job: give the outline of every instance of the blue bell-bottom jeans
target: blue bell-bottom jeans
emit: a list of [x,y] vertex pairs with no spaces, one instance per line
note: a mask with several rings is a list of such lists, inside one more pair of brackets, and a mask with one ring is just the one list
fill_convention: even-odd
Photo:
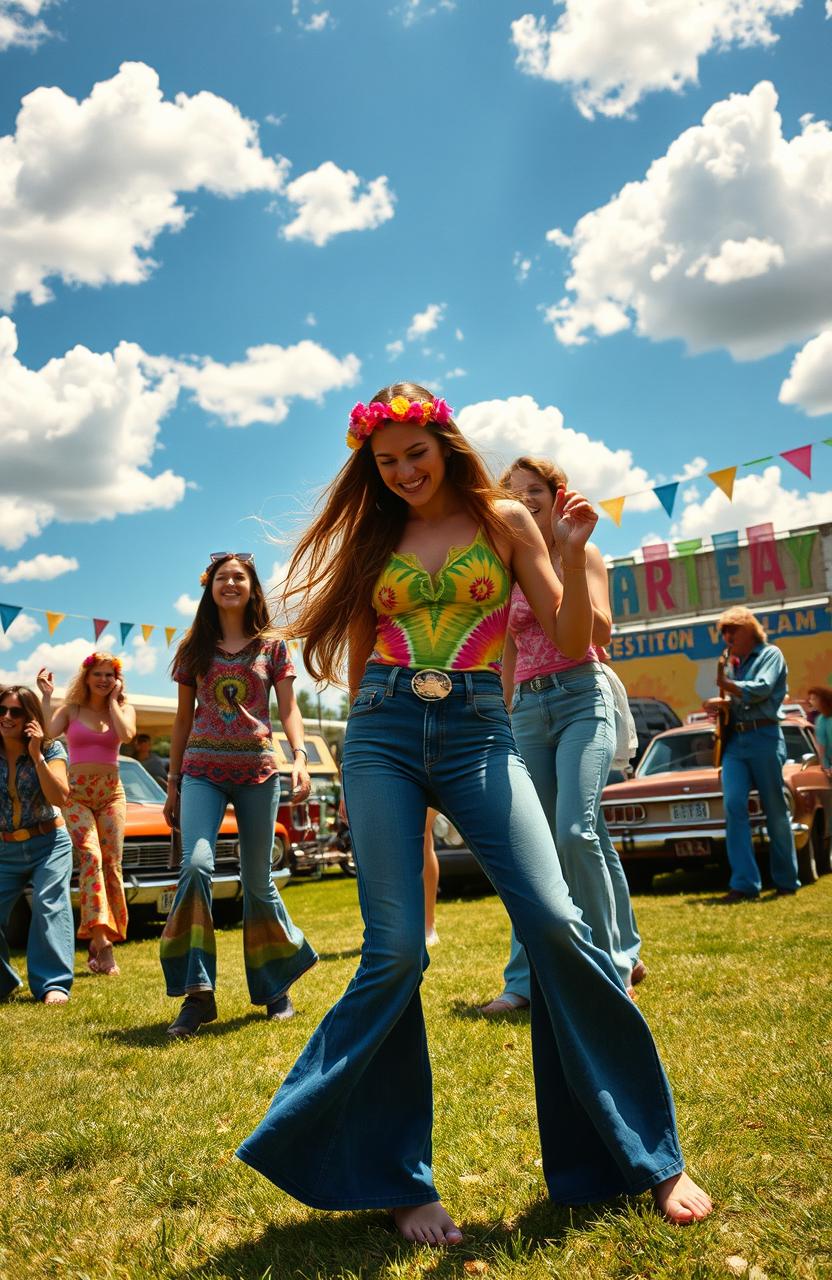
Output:
[[72,845],[65,826],[21,842],[0,842],[0,999],[5,999],[23,983],[11,964],[6,929],[12,908],[27,885],[31,886],[32,894],[31,904],[32,914],[27,943],[27,970],[29,985],[35,999],[41,1000],[50,989],[69,994],[73,981],[74,955],[74,928],[70,897],[70,879],[72,872]]
[[[594,943],[609,954],[626,987],[641,946],[634,918],[626,877],[600,811],[601,792],[606,783],[615,750],[614,708],[609,684],[598,664],[586,663],[550,677],[554,684],[537,692],[517,686],[512,703],[511,721],[516,743],[527,766],[551,830],[569,892],[591,930]],[[529,998],[530,978],[527,953],[512,927],[510,956],[504,972],[504,992]]]
[[343,785],[355,851],[364,936],[360,965],[342,997],[324,1018],[276,1094],[263,1121],[238,1149],[237,1156],[295,1197],[317,1208],[352,1209],[420,1204],[438,1199],[431,1170],[432,1081],[419,988],[428,960],[424,938],[423,837],[427,806],[438,808],[455,824],[491,879],[525,941],[531,962],[531,1037],[544,1174],[553,1200],[578,1204],[651,1187],[683,1169],[671,1093],[649,1029],[606,953],[596,947],[569,896],[546,819],[514,739],[496,674],[451,672],[453,692],[443,701],[425,703],[412,692],[410,669],[369,664],[349,717],[343,755]]
[[761,888],[760,870],[753,849],[748,808],[749,793],[754,789],[758,791],[768,830],[771,874],[776,888],[791,892],[799,887],[796,853],[789,812],[784,795],[782,769],[787,755],[782,730],[776,724],[741,733],[732,733],[725,747],[722,764],[722,780],[725,805],[727,853],[731,869],[730,888],[751,896],[759,895]]
[[263,782],[249,785],[215,782],[202,777],[183,777],[180,810],[183,858],[176,895],[161,938],[161,961],[169,996],[177,996],[216,988],[216,945],[212,919],[212,883],[217,835],[228,804],[234,804],[240,847],[240,873],[243,895],[243,946],[245,971],[252,1004],[265,1004],[279,996],[317,960],[317,954],[292,920],[271,876],[276,817],[281,790],[278,773]]

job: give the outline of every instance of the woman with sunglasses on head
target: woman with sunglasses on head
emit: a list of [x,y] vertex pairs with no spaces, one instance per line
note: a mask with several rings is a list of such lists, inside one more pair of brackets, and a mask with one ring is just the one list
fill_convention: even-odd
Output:
[[136,729],[135,711],[126,699],[120,660],[110,653],[95,651],[84,659],[78,672],[68,686],[62,706],[53,715],[51,701],[54,688],[52,673],[42,668],[36,677],[50,736],[65,734],[69,756],[70,798],[65,810],[70,836],[79,859],[80,923],[77,938],[89,942],[89,969],[100,976],[116,976],[120,971],[113,954],[112,943],[126,941],[128,917],[122,875],[123,840],[126,817],[126,799],[117,764],[120,745],[133,739]]
[[[517,582],[512,589],[502,672],[503,689],[517,745],[528,768],[554,838],[569,894],[591,930],[594,944],[609,954],[626,988],[630,991],[647,973],[639,957],[640,943],[623,868],[605,826],[599,804],[617,746],[612,688],[602,658],[612,630],[606,565],[597,547],[586,544],[587,583],[592,607],[592,626],[586,651],[576,658],[565,655],[549,639]],[[500,485],[527,508],[543,537],[555,577],[565,583],[564,565],[555,538],[552,519],[558,491],[568,489],[567,475],[550,460],[523,456],[514,460],[501,476]],[[527,953],[512,927],[510,954],[501,995],[481,1008],[487,1016],[497,1016],[529,1005],[530,972]]]
[[517,579],[547,636],[565,654],[579,658],[590,644],[593,617],[584,546],[598,517],[580,494],[560,490],[553,519],[564,571],[561,585],[552,569],[543,539],[526,509],[495,490],[481,459],[459,431],[446,404],[419,385],[404,382],[381,390],[370,405],[353,408],[347,440],[354,452],[325,494],[324,508],[300,540],[289,570],[286,600],[299,602],[290,626],[305,643],[305,664],[315,679],[335,680],[348,653],[352,701],[343,750],[343,788],[353,840],[365,933],[359,970],[280,1087],[264,1120],[237,1151],[240,1158],[301,1201],[324,1209],[389,1208],[404,1238],[433,1245],[456,1244],[462,1235],[439,1201],[431,1170],[432,1087],[419,987],[427,960],[424,927],[423,860],[426,809],[436,807],[456,826],[487,872],[528,947],[531,964],[532,1038],[544,1172],[552,1199],[570,1205],[650,1189],[666,1218],[679,1223],[704,1218],[713,1206],[684,1172],[670,1093],[650,1032],[608,955],[598,948],[569,897],[546,818],[511,733],[499,678],[512,580]]
[[11,964],[5,933],[11,910],[26,886],[31,886],[32,917],[27,942],[27,971],[29,984],[35,999],[49,1005],[66,1004],[73,983],[74,939],[69,885],[72,871],[72,846],[59,807],[66,805],[69,795],[65,748],[47,737],[42,709],[35,693],[25,686],[0,687],[0,1001],[7,1001],[22,983]]
[[287,988],[318,960],[315,952],[290,917],[271,876],[280,782],[269,713],[270,692],[276,690],[280,720],[294,754],[292,770],[293,799],[304,800],[310,791],[302,721],[293,690],[295,674],[284,642],[273,629],[267,602],[250,553],[215,552],[200,580],[204,590],[192,625],[180,643],[173,664],[173,678],[179,685],[178,708],[172,732],[165,819],[181,828],[182,862],[178,888],[161,940],[161,960],[169,996],[185,996],[180,1012],[167,1033],[176,1037],[192,1036],[202,1024],[216,1020],[216,950],[211,911],[216,839],[228,803],[234,804],[240,844],[240,870],[243,893],[243,944],[246,976],[252,1004],[265,1005],[268,1019],[285,1020],[294,1014]]

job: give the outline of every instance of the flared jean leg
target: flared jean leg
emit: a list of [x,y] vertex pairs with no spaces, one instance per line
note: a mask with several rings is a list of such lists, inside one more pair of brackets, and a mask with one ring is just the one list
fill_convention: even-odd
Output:
[[646,1189],[683,1169],[670,1089],[648,1026],[628,995],[609,955],[593,944],[591,932],[570,898],[547,823],[538,804],[529,774],[514,748],[507,719],[504,730],[496,727],[478,772],[460,762],[456,776],[436,789],[440,807],[459,829],[496,887],[528,952],[531,968],[532,1044],[543,1166],[551,1198],[562,1203],[579,1203]]
[[74,951],[74,930],[69,888],[72,869],[72,845],[64,827],[19,843],[7,843],[0,846],[0,999],[4,999],[23,983],[11,964],[6,932],[10,912],[26,885],[32,885],[32,915],[27,944],[27,966],[29,986],[35,999],[41,1000],[49,989],[70,993],[73,981]]
[[160,957],[168,995],[176,997],[191,992],[213,990],[216,985],[216,944],[211,909],[216,840],[229,798],[223,789],[206,779],[187,776],[182,781],[180,816],[183,855],[177,891],[160,941]]
[[245,971],[252,1004],[265,1004],[283,994],[289,986],[316,962],[317,956],[299,928],[293,922],[272,878],[271,872],[276,818],[280,796],[280,774],[274,774],[263,782],[251,785],[236,785],[231,789],[240,839],[240,868],[243,893],[243,940]]
[[369,1208],[424,1203],[438,1198],[431,1173],[432,1083],[419,988],[428,959],[424,941],[423,838],[427,801],[424,787],[394,766],[395,740],[379,750],[386,763],[382,786],[377,758],[350,748],[348,737],[343,774],[365,929],[360,966],[339,1002],[326,1015],[275,1096],[267,1116],[237,1151],[239,1158],[302,1201],[317,1208]]

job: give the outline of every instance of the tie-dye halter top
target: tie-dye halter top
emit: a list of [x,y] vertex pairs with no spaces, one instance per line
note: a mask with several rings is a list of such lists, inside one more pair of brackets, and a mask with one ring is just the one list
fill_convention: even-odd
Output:
[[511,585],[509,572],[487,542],[480,529],[468,547],[451,547],[441,568],[433,576],[427,572],[415,554],[394,552],[376,582],[371,600],[377,615],[376,641],[371,661],[391,665],[449,670],[499,671],[506,633]]

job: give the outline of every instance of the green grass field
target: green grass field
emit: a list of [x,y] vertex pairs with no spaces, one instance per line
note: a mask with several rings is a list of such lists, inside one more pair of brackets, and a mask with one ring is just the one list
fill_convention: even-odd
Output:
[[832,876],[792,898],[730,908],[713,905],[714,890],[690,878],[658,881],[659,892],[635,900],[650,977],[639,989],[639,1004],[652,1025],[675,1090],[682,1139],[690,1170],[709,1191],[718,1207],[706,1224],[673,1229],[654,1213],[648,1195],[569,1212],[549,1206],[539,1165],[526,1015],[493,1024],[475,1015],[474,1005],[498,993],[509,929],[496,897],[439,901],[440,939],[423,987],[436,1093],[435,1175],[443,1199],[466,1231],[463,1246],[440,1253],[401,1244],[382,1213],[322,1214],[298,1205],[233,1158],[234,1147],[254,1126],[320,1017],[340,994],[355,968],[361,929],[354,882],[334,876],[286,889],[290,909],[321,954],[321,962],[294,990],[298,1016],[289,1024],[269,1024],[246,1001],[239,927],[218,933],[220,1020],[190,1042],[170,1043],[163,1032],[178,1004],[164,997],[154,935],[119,949],[120,979],[93,978],[80,968],[69,1007],[49,1010],[25,997],[0,1008],[0,1069],[4,1102],[0,1124],[0,1276],[13,1280],[60,1277],[64,1280],[245,1277],[254,1280],[358,1280],[485,1275],[495,1280],[688,1280],[744,1274],[751,1280],[832,1277],[830,935]]

